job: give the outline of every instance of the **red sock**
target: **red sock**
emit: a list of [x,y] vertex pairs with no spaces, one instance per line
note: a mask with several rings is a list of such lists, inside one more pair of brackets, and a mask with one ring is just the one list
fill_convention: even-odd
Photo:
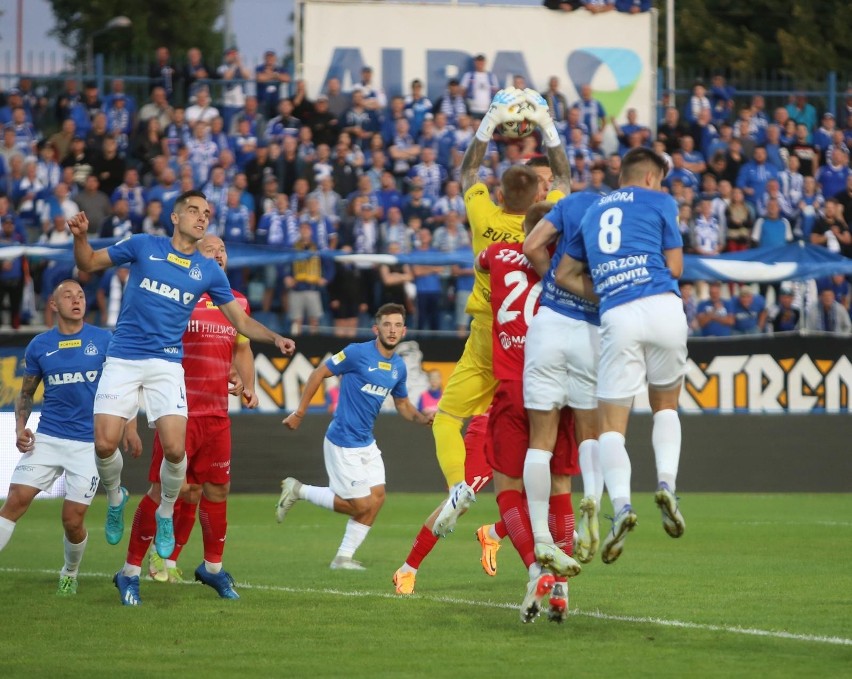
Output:
[[202,496],[199,507],[199,516],[202,530],[204,553],[204,560],[213,563],[221,563],[224,549],[227,526],[227,502],[214,503]]
[[435,546],[439,540],[426,525],[423,525],[414,541],[411,551],[406,559],[406,563],[413,568],[418,569],[422,562]]
[[508,535],[527,568],[535,562],[534,547],[534,540],[529,516],[525,511],[525,504],[522,494],[518,491],[510,490],[499,493],[497,497],[498,507]]
[[550,531],[556,545],[560,547],[565,554],[573,556],[573,537],[575,525],[575,517],[570,493],[552,496],[550,500],[548,520]]
[[183,548],[188,541],[196,520],[196,515],[197,505],[178,499],[175,504],[174,513],[174,525],[175,547],[170,558],[172,560],[177,561]]
[[495,523],[494,528],[496,534],[501,540],[507,536],[508,532],[505,524],[502,519]]
[[158,504],[146,494],[141,500],[134,515],[127,555],[127,563],[141,567],[144,558],[156,532],[156,523],[155,514]]

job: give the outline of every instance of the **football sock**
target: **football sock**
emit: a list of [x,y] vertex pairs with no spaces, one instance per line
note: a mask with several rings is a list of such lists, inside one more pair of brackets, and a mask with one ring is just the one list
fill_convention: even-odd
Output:
[[351,518],[347,522],[346,530],[342,541],[336,556],[351,558],[367,536],[371,527],[360,523]]
[[136,567],[140,567],[154,537],[156,529],[155,513],[157,509],[157,503],[146,493],[142,498],[135,512],[127,552],[127,563]]
[[519,554],[525,566],[529,568],[535,561],[534,549],[535,545],[529,518],[525,510],[525,503],[522,494],[516,490],[507,490],[498,494],[497,501],[501,516],[510,539],[516,550]]
[[[583,486],[583,496],[591,496],[598,500],[597,489],[599,485],[597,475],[600,469],[599,461],[595,459],[599,457],[599,448],[597,439],[587,439],[579,444],[579,462],[581,471]],[[600,479],[601,486],[604,479]]]
[[299,493],[299,497],[317,506],[325,508],[334,511],[334,501],[335,495],[329,487],[321,487],[302,484]]
[[677,410],[661,410],[654,414],[652,432],[652,445],[655,454],[658,482],[668,484],[670,490],[674,493],[681,447],[681,427]]
[[[221,564],[227,529],[227,502],[213,502],[202,496],[199,506],[199,517],[202,531],[204,556],[205,562]],[[208,572],[218,572],[208,568]]]
[[62,576],[69,576],[76,577],[78,572],[83,555],[86,548],[88,535],[80,542],[75,544],[70,542],[66,536],[64,536],[64,554],[65,562],[60,574]]
[[432,431],[436,447],[436,456],[449,488],[465,480],[465,467],[466,451],[462,434],[463,421],[440,411],[436,414],[432,427]]
[[489,538],[496,540],[501,540],[507,535],[507,531],[504,522],[501,520],[491,525],[489,529]]
[[548,525],[548,511],[551,487],[550,461],[552,456],[551,452],[544,450],[531,448],[527,450],[523,474],[524,486],[527,496],[527,502],[532,530],[536,543],[552,544],[553,540]]
[[0,516],[0,551],[2,551],[8,543],[11,538],[15,528],[16,523]]
[[121,482],[121,475],[123,467],[123,457],[117,449],[110,457],[106,458],[95,456],[96,466],[101,481],[106,491],[109,505],[114,507],[120,505],[123,499],[123,495],[120,488]]
[[572,556],[575,521],[575,517],[570,493],[551,496],[548,520],[550,531],[555,543],[565,554]]
[[183,548],[188,541],[196,520],[196,516],[198,505],[189,503],[183,500],[178,499],[174,506],[174,526],[175,548],[172,553],[170,560],[177,561]]
[[122,570],[122,574],[129,577],[137,577],[141,575],[141,566],[134,565],[126,562]]
[[162,518],[173,518],[174,506],[186,477],[187,461],[185,453],[183,457],[179,462],[175,463],[163,458],[160,469],[161,489],[161,501],[157,513]]
[[[416,572],[422,562],[438,542],[439,538],[434,535],[431,529],[423,524],[414,542],[411,550],[405,561],[404,571],[411,571]],[[409,567],[407,570],[405,566]]]
[[626,450],[624,436],[617,432],[607,432],[599,435],[599,445],[601,465],[607,489],[617,515],[625,505],[630,503],[630,486],[632,469],[630,460]]
[[205,569],[208,573],[215,574],[219,573],[222,569],[222,562],[211,562],[205,559],[204,564]]

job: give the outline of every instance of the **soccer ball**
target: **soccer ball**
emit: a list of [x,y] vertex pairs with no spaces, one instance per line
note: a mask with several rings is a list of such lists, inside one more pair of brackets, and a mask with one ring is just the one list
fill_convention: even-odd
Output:
[[520,113],[525,116],[525,119],[520,121],[509,121],[502,124],[498,130],[498,133],[507,138],[519,139],[531,135],[536,129],[536,125],[531,121],[526,119],[526,115],[534,112],[535,106],[528,102],[524,101],[509,107],[511,113]]

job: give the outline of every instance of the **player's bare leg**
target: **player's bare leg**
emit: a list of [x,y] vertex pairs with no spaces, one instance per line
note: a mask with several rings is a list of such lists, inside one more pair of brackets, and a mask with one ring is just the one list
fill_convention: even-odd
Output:
[[118,544],[121,540],[124,530],[124,511],[129,495],[126,489],[121,486],[121,475],[123,467],[123,459],[119,447],[126,422],[125,418],[115,415],[99,413],[94,415],[95,459],[99,476],[107,494],[108,506],[105,530],[106,539],[109,544]]
[[637,518],[631,506],[631,476],[632,468],[625,444],[625,435],[633,398],[629,398],[616,401],[598,400],[599,446],[601,465],[607,490],[613,504],[614,514],[611,528],[602,541],[602,560],[608,564],[613,563],[621,554],[626,536],[636,526]]
[[652,443],[656,461],[658,485],[654,501],[661,510],[663,526],[667,534],[675,538],[681,537],[685,530],[685,523],[678,506],[678,499],[675,492],[681,445],[681,427],[677,410],[681,383],[680,378],[675,385],[649,386],[649,399],[653,414]]

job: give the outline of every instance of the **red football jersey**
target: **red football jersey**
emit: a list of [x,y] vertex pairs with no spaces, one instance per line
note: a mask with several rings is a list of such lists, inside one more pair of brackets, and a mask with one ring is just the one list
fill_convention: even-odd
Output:
[[525,342],[528,325],[538,309],[541,286],[540,278],[523,253],[523,243],[494,243],[479,254],[478,261],[481,268],[490,272],[491,290],[493,353],[493,373],[497,380],[522,380],[523,376]]
[[[238,333],[205,292],[194,308],[183,337],[184,355],[182,363],[185,373],[188,411],[191,416],[228,416],[228,380]],[[248,314],[249,308],[247,299],[237,291],[233,291],[235,298]]]

